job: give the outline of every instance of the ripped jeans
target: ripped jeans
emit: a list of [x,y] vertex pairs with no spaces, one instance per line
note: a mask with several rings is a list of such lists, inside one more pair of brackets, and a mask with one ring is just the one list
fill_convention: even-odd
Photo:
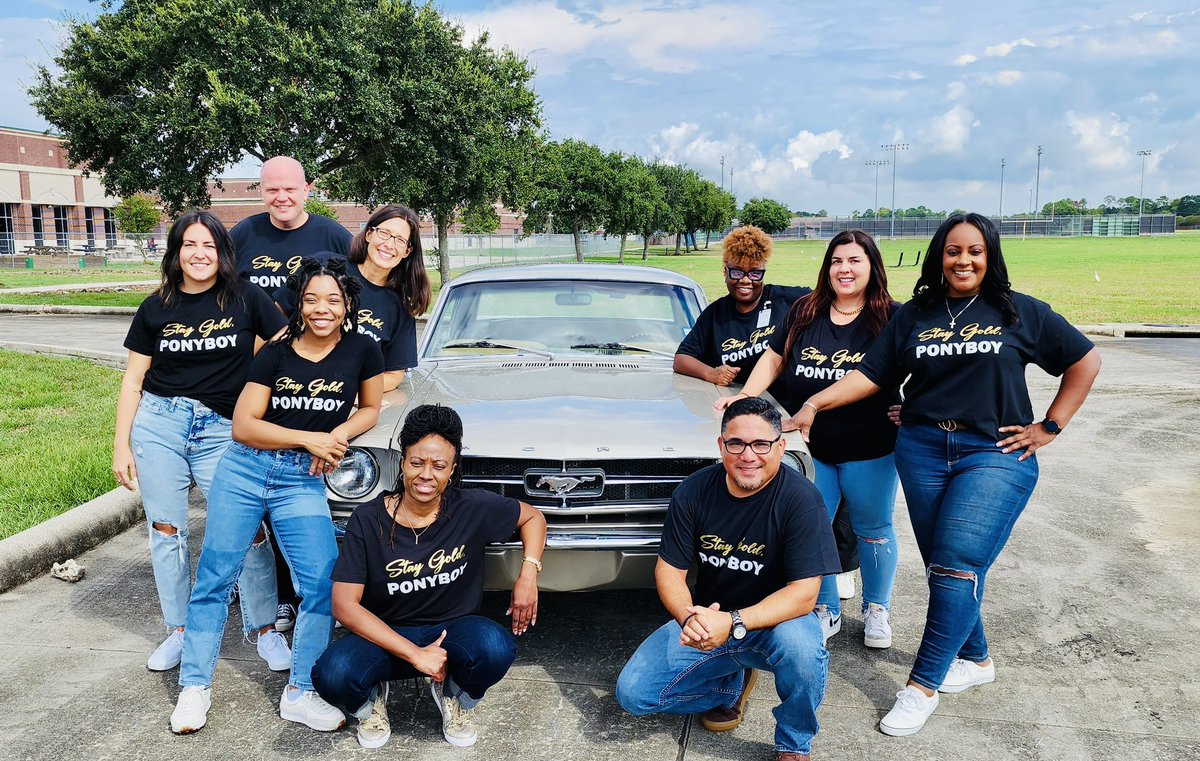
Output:
[[930,595],[924,632],[909,679],[933,691],[938,689],[955,657],[978,662],[990,658],[980,612],[986,575],[1006,543],[1016,521],[1030,499],[1038,477],[1036,455],[1020,463],[1019,452],[1004,454],[991,437],[974,431],[944,432],[935,425],[905,424],[900,428],[895,454],[896,466],[902,483],[915,536],[926,570]]
[[[845,501],[852,528],[857,537],[859,560],[862,578],[862,608],[870,602],[890,609],[891,596],[898,563],[898,554],[893,519],[898,481],[893,454],[876,459],[829,464],[814,459],[815,480],[832,522],[840,504]],[[817,602],[826,606],[833,615],[841,615],[835,574],[823,578]]]
[[[165,625],[172,630],[185,625],[192,584],[188,539],[188,492],[193,479],[207,499],[217,465],[231,442],[231,421],[200,402],[186,397],[162,397],[143,391],[130,436],[147,524],[153,572]],[[269,545],[265,541],[252,547],[239,580],[239,596],[244,630],[248,634],[274,622],[276,613],[274,559]],[[166,533],[154,527],[156,523],[175,528],[175,534]]]

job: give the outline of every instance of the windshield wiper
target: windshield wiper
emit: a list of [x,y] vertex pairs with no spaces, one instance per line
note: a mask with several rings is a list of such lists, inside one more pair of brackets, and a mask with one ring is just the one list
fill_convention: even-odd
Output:
[[462,341],[444,344],[441,349],[468,348],[490,349],[495,348],[511,349],[520,352],[525,352],[551,359],[555,356],[550,352],[523,346],[501,342],[495,342],[489,339],[483,339],[476,341]]
[[591,349],[617,351],[617,350],[630,351],[639,351],[665,357],[672,357],[675,355],[668,353],[638,345],[616,342],[612,342],[602,343],[598,342],[596,343],[584,343],[572,345],[570,349]]

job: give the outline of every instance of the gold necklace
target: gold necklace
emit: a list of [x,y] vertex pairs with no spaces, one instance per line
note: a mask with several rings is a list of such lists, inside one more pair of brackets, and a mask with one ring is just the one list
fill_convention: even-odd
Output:
[[837,306],[836,302],[831,302],[831,305],[836,312],[845,316],[853,316],[862,312],[865,307],[865,302],[856,309],[849,311],[842,310]]
[[[433,520],[428,524],[418,533],[415,526],[411,525],[411,523],[415,523],[416,517],[408,508],[404,506],[402,497],[400,497],[396,505],[404,511],[410,520],[409,527],[414,536],[414,544],[419,546],[419,540],[432,526],[436,521],[440,512],[440,502],[433,514]],[[393,511],[393,519],[395,519],[395,511]]]

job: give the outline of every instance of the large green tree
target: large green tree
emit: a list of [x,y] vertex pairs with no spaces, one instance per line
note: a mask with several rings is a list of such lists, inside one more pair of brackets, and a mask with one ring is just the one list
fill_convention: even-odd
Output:
[[739,214],[739,220],[743,224],[756,226],[769,234],[781,232],[787,229],[791,221],[791,213],[788,207],[774,200],[766,198],[754,198],[747,202]]
[[676,236],[675,255],[679,255],[683,236],[686,232],[686,220],[687,202],[692,175],[689,170],[679,165],[666,163],[654,163],[651,168],[663,189],[665,209],[656,226],[658,231]]
[[120,230],[130,239],[134,240],[142,254],[143,262],[147,262],[149,257],[148,242],[150,235],[159,224],[161,213],[153,198],[145,194],[136,193],[119,201],[112,210]]
[[534,177],[532,197],[524,227],[529,232],[568,231],[572,233],[577,261],[583,262],[581,236],[602,226],[608,216],[617,176],[610,159],[594,145],[573,139],[560,142],[546,142],[538,153]]
[[[624,263],[624,249],[628,235],[640,233],[650,227],[651,234],[665,207],[664,193],[654,174],[640,158],[614,153],[608,156],[614,175],[614,180],[611,185],[608,208],[604,223],[606,234],[620,235],[619,262]],[[643,260],[647,257],[648,237],[644,237]]]

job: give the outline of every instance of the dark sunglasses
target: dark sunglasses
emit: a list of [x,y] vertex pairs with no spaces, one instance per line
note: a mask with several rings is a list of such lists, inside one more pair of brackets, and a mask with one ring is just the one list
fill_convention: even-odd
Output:
[[727,266],[726,269],[729,280],[740,281],[743,277],[747,277],[752,281],[762,281],[765,275],[765,269],[759,269],[745,270]]

